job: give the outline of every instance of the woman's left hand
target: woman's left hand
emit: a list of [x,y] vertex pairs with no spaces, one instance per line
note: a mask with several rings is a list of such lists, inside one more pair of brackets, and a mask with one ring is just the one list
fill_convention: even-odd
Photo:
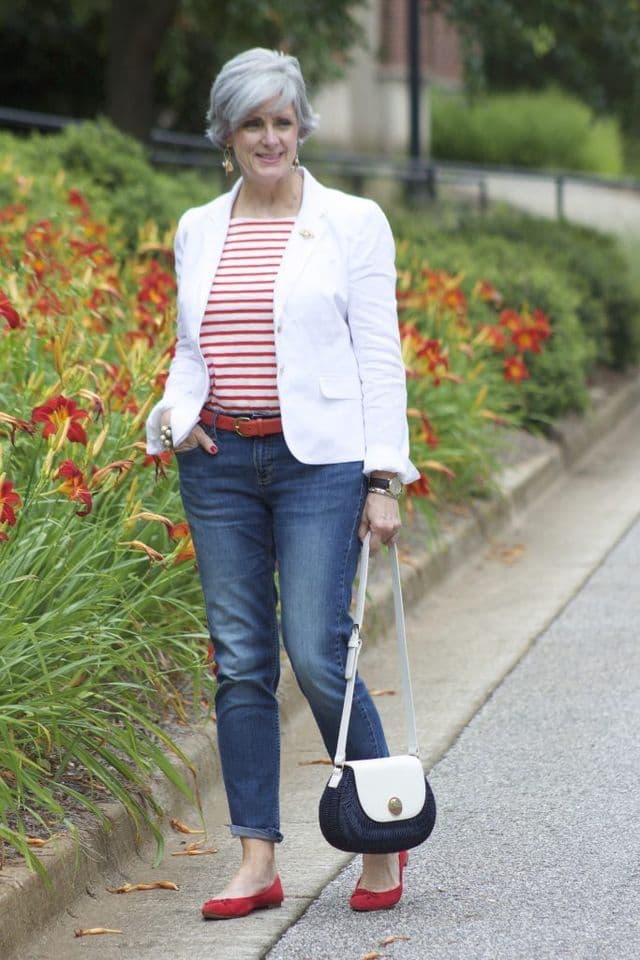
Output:
[[370,546],[371,553],[377,552],[381,544],[389,544],[397,542],[397,536],[401,526],[400,512],[398,502],[391,497],[374,493],[369,493],[366,498],[358,531],[361,542],[368,532],[371,531]]

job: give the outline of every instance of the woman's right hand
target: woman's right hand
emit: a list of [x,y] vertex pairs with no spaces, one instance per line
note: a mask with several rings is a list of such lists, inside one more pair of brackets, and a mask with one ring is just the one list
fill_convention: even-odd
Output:
[[[218,452],[218,448],[205,431],[200,424],[196,424],[184,440],[177,446],[173,448],[175,453],[183,453],[194,449],[195,447],[200,446],[209,454],[214,455]],[[162,412],[161,421],[161,426],[170,425],[170,411],[166,410]]]

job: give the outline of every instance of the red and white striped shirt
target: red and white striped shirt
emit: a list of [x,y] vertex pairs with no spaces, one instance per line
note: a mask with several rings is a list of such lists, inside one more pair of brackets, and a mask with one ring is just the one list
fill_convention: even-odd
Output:
[[286,245],[294,223],[294,218],[266,220],[261,219],[233,218],[230,222],[219,265],[212,284],[200,333],[200,346],[209,370],[211,386],[208,403],[219,410],[279,413],[279,401],[276,376],[276,358],[273,324],[273,299],[275,282]]

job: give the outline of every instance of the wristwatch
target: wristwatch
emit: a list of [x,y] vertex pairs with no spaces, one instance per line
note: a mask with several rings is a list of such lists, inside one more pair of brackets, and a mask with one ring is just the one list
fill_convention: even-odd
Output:
[[400,498],[403,488],[403,484],[397,476],[390,478],[386,478],[375,476],[369,476],[368,488],[370,492],[378,492],[396,499]]

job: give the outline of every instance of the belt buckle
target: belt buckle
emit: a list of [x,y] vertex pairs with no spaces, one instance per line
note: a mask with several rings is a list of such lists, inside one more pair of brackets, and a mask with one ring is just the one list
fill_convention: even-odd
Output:
[[248,438],[248,436],[242,433],[240,429],[240,424],[244,422],[251,422],[252,417],[246,416],[242,416],[234,418],[234,430],[237,435],[244,438]]

